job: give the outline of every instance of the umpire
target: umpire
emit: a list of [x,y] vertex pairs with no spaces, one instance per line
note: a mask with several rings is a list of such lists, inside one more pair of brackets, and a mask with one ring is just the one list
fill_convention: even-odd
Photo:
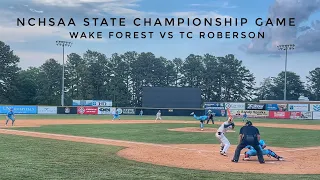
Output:
[[261,164],[265,163],[262,153],[260,146],[259,148],[260,135],[259,130],[255,127],[253,126],[251,121],[247,121],[245,125],[240,129],[239,138],[239,144],[236,149],[235,152],[232,162],[238,162],[241,150],[245,148],[247,145],[251,145],[257,152],[258,159],[260,163]]
[[210,111],[212,110],[209,110],[208,113],[208,119],[206,123],[207,125],[210,121],[211,119],[212,123],[213,125],[214,123],[213,116],[215,115]]

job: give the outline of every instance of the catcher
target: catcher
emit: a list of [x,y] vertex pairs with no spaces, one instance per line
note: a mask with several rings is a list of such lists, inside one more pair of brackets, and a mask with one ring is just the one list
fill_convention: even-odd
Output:
[[[269,149],[265,149],[266,147],[266,142],[265,144],[264,140],[260,140],[259,142],[259,146],[261,149],[263,155],[267,155],[269,157],[273,157],[280,161],[283,161],[284,160],[283,157],[277,155],[276,153]],[[250,158],[250,156],[255,156],[257,155],[257,151],[251,146],[249,145],[245,148],[247,148],[250,150],[245,152],[245,158],[242,160],[249,160]]]

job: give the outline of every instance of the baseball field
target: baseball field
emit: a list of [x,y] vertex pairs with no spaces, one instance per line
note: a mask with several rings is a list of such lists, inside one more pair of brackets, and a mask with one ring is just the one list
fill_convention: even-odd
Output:
[[255,126],[259,128],[262,138],[267,144],[269,149],[284,157],[285,161],[281,161],[265,156],[266,164],[259,164],[255,157],[248,161],[231,162],[240,128],[244,123],[240,120],[235,119],[236,125],[234,130],[225,134],[232,144],[227,157],[219,155],[219,145],[214,133],[224,119],[216,118],[215,124],[205,124],[204,132],[199,130],[199,122],[190,117],[174,117],[164,116],[162,121],[155,122],[153,116],[121,116],[121,120],[111,121],[112,116],[95,115],[90,116],[82,115],[21,115],[16,117],[15,127],[4,127],[5,117],[1,116],[2,122],[0,128],[0,179],[33,179],[154,179],[160,179],[164,180],[175,179],[274,179],[320,179],[320,121],[314,120],[292,120],[250,119]]

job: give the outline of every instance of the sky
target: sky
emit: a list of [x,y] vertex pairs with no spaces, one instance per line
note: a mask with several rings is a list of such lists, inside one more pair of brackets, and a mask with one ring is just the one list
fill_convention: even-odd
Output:
[[[288,59],[287,70],[296,72],[305,81],[309,72],[320,65],[319,55],[320,47],[320,0],[266,0],[260,1],[250,0],[127,0],[1,0],[0,5],[0,40],[11,46],[14,53],[20,57],[20,67],[25,69],[31,66],[39,66],[51,57],[62,63],[62,48],[56,45],[56,40],[70,41],[74,45],[65,49],[66,54],[74,52],[82,55],[88,49],[101,52],[109,57],[114,53],[123,53],[127,51],[151,52],[158,56],[162,56],[168,59],[179,58],[185,58],[190,54],[202,55],[207,53],[217,56],[224,56],[228,54],[235,54],[236,58],[243,61],[244,65],[255,75],[257,84],[267,77],[275,77],[280,72],[284,70],[285,64],[285,52],[278,50],[277,45],[295,44],[295,50],[288,50]],[[243,26],[189,26],[185,25],[179,26],[136,26],[132,23],[135,18],[151,18],[153,22],[158,18],[164,22],[164,18],[182,18],[199,19],[210,18],[229,18],[233,19],[247,18],[248,22]],[[240,38],[229,39],[225,38],[199,39],[199,32],[246,32],[265,32],[265,37],[260,39]],[[44,19],[54,18],[56,25],[62,17],[67,24],[72,17],[77,26],[22,26],[17,26],[17,18],[29,20],[29,18]],[[153,37],[144,39],[108,38],[108,32],[150,32],[154,32]],[[269,17],[275,24],[275,18],[294,18],[294,26],[258,26],[254,23],[257,18],[261,18],[264,23]],[[71,39],[69,32],[102,32],[103,39]],[[93,26],[93,20],[89,27],[83,26],[83,18],[106,18],[110,26]],[[125,18],[125,27],[117,25],[112,27],[110,18]],[[160,38],[159,32],[173,32],[174,38]],[[193,32],[193,39],[181,38],[179,32]]]

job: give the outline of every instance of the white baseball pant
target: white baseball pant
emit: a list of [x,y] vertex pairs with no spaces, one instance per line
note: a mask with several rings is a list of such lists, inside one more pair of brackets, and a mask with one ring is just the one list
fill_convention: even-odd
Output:
[[223,147],[222,153],[227,153],[228,150],[230,146],[230,144],[229,140],[225,137],[224,133],[221,133],[219,136],[218,131],[215,135],[216,137],[220,142],[224,148]]

